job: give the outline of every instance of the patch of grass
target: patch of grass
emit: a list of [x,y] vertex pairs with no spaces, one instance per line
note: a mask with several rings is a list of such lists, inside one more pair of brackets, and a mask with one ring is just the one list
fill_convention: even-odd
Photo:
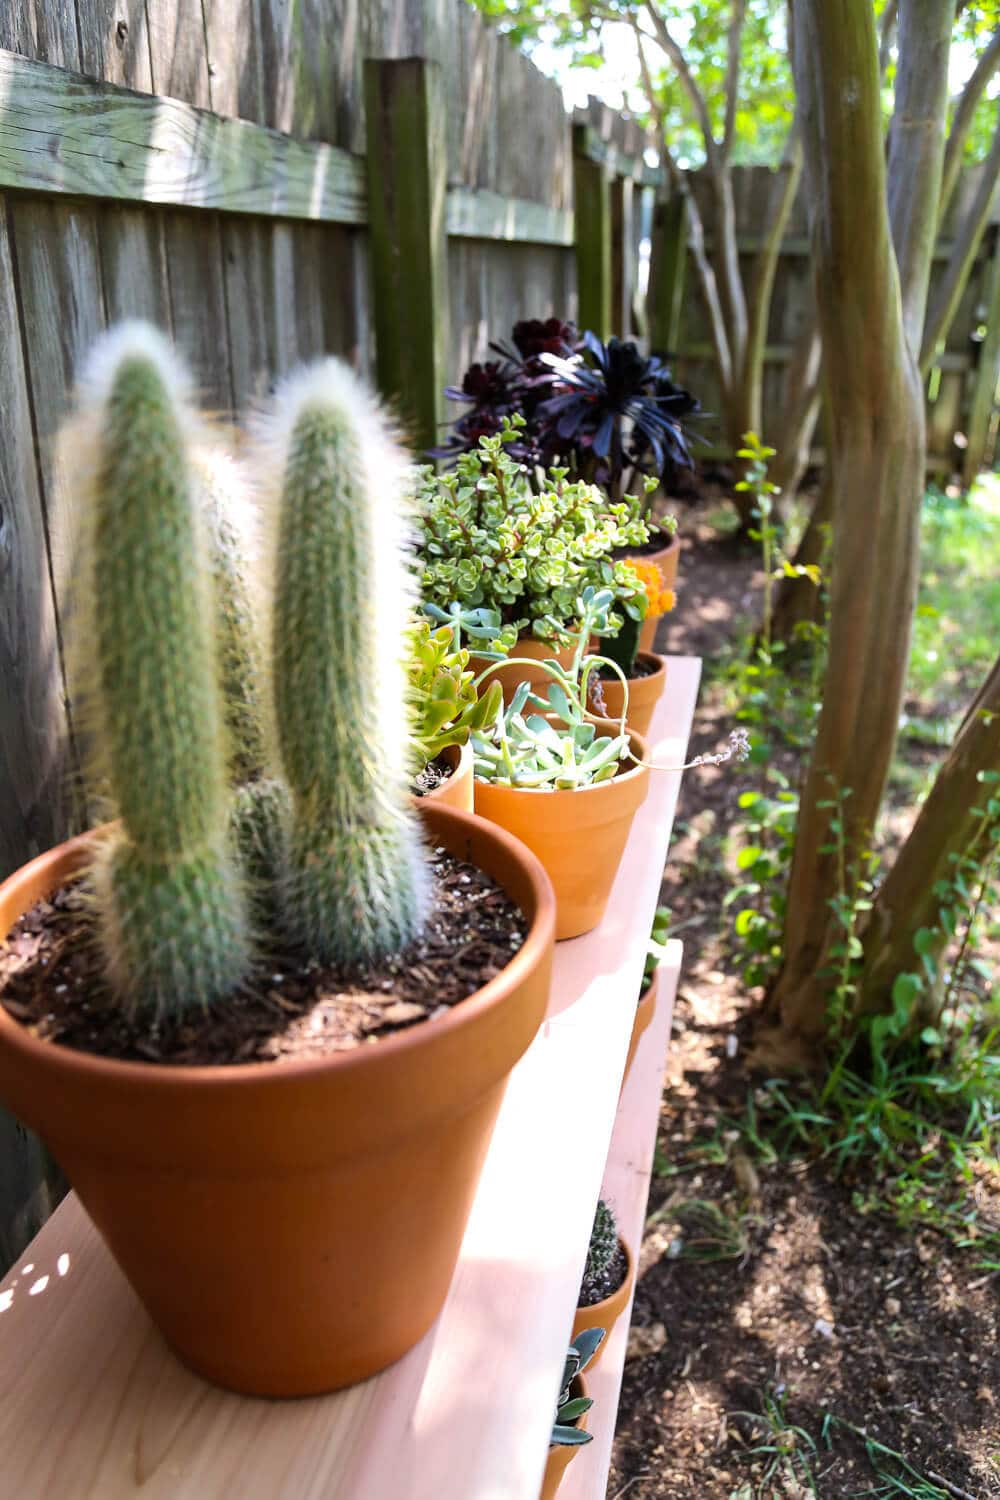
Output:
[[934,1476],[920,1473],[902,1454],[870,1436],[868,1432],[828,1412],[823,1425],[822,1437],[828,1448],[832,1445],[832,1432],[838,1429],[848,1431],[864,1443],[867,1457],[877,1481],[876,1486],[858,1492],[859,1496],[869,1496],[876,1500],[897,1500],[898,1496],[910,1500],[949,1500],[962,1493],[949,1484],[947,1488],[941,1487]]
[[923,511],[921,577],[908,682],[908,695],[931,712],[945,704],[950,714],[960,712],[993,663],[1000,638],[1000,475],[983,475],[967,498],[953,499],[937,491],[928,492]]
[[813,1466],[818,1454],[817,1444],[806,1430],[790,1421],[786,1412],[787,1395],[781,1388],[766,1390],[761,1396],[761,1412],[739,1411],[731,1414],[745,1429],[747,1446],[742,1455],[747,1460],[756,1461],[758,1471],[753,1481],[742,1485],[731,1493],[729,1500],[772,1500],[772,1496],[816,1497],[819,1492]]

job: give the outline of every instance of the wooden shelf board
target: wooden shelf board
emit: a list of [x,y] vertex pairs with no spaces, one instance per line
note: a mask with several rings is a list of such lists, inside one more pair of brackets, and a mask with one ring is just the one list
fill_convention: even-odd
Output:
[[[334,1396],[291,1402],[249,1400],[212,1388],[180,1366],[154,1330],[73,1195],[54,1214],[0,1288],[0,1493],[37,1500],[366,1500],[534,1500],[540,1488],[554,1401],[616,1112],[632,1016],[679,787],[679,774],[654,773],[647,801],[636,819],[604,922],[594,933],[557,946],[550,1015],[510,1080],[446,1305],[434,1327],[407,1357],[372,1380]],[[694,658],[670,658],[667,686],[649,737],[657,763],[677,766],[684,759],[701,667]]]
[[[682,943],[672,939],[660,968],[655,1017],[641,1039],[620,1102],[601,1192],[614,1208],[621,1231],[638,1260],[643,1233],[675,997],[682,956]],[[588,1376],[589,1392],[595,1402],[588,1425],[594,1439],[571,1462],[559,1493],[559,1500],[604,1500],[610,1463],[632,1308],[632,1299],[610,1334],[598,1364]]]

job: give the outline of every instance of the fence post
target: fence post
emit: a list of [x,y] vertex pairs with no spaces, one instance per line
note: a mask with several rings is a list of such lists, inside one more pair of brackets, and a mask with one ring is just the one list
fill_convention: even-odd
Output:
[[652,238],[649,298],[650,350],[663,354],[677,355],[687,256],[687,194],[675,192],[656,205]]
[[393,401],[417,450],[424,451],[438,441],[443,420],[448,332],[447,244],[446,231],[447,155],[445,103],[440,65],[421,57],[396,60],[366,59],[364,64],[370,257],[377,380],[381,393]]
[[986,331],[980,346],[978,362],[975,369],[966,433],[967,443],[963,460],[962,478],[964,487],[970,487],[988,456],[991,423],[1000,375],[1000,229],[992,235],[992,254],[986,275],[986,308],[983,320]]
[[578,301],[578,322],[581,329],[590,329],[606,340],[612,332],[612,249],[610,180],[603,163],[593,160],[587,153],[588,126],[574,126],[574,197],[575,249]]

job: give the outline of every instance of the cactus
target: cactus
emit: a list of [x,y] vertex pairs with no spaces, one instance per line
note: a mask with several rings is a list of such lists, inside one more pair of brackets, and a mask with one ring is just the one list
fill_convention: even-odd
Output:
[[246,899],[229,844],[224,725],[214,654],[213,610],[202,526],[188,457],[197,419],[188,405],[185,378],[163,336],[142,324],[126,324],[104,337],[93,351],[81,387],[74,486],[80,528],[75,557],[89,618],[78,636],[88,658],[76,678],[94,774],[107,788],[121,825],[101,847],[92,872],[98,929],[111,985],[127,1009],[165,1019],[231,995],[248,973],[251,951]]
[[584,1281],[592,1281],[604,1276],[610,1268],[618,1247],[618,1228],[614,1213],[603,1199],[598,1202],[589,1245],[584,1276]]
[[402,655],[415,595],[401,496],[406,490],[406,462],[376,404],[347,367],[332,359],[319,362],[287,380],[257,428],[263,507],[276,526],[268,667],[278,754],[291,798],[291,816],[279,899],[289,935],[322,961],[354,966],[399,951],[417,935],[424,919],[428,882],[415,817],[408,805],[406,689]]

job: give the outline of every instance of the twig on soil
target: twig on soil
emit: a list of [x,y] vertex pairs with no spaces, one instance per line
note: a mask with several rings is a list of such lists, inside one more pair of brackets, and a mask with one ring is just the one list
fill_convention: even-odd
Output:
[[634,1476],[626,1482],[624,1486],[616,1492],[616,1495],[610,1500],[621,1500],[628,1490],[641,1479],[649,1477],[650,1471],[646,1470]]
[[959,1500],[979,1500],[979,1498],[968,1491],[956,1485],[944,1477],[932,1470],[928,1470],[927,1474],[929,1478]]

